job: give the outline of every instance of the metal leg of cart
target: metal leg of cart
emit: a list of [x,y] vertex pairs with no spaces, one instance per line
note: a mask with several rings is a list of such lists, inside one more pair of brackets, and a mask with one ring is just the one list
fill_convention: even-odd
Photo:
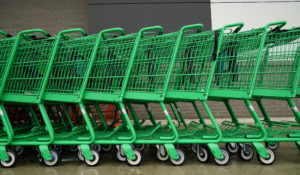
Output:
[[[258,136],[251,136],[247,135],[247,137],[262,138],[266,138],[267,134],[255,110],[250,101],[251,100],[245,99],[244,101],[247,108],[254,120],[256,124],[259,128],[261,132],[262,133]],[[266,159],[270,158],[269,157],[269,155],[263,143],[259,142],[253,142],[252,144],[258,154],[262,157]]]

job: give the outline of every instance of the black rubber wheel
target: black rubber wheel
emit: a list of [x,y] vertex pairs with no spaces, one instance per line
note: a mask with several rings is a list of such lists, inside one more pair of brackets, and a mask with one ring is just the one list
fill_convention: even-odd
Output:
[[101,151],[102,147],[100,144],[92,144],[91,147],[91,149],[96,151],[99,152]]
[[210,161],[211,155],[210,150],[206,147],[200,146],[200,148],[198,149],[196,149],[196,153],[198,160],[202,163],[206,163]]
[[156,156],[159,161],[160,161],[164,162],[168,160],[169,158],[169,156],[166,150],[164,151],[165,153],[164,154],[166,155],[162,155],[162,153],[158,150],[157,149]]
[[63,150],[63,149],[62,145],[54,145],[54,150],[60,154],[62,154]]
[[127,158],[126,156],[121,154],[121,151],[117,151],[116,156],[119,161],[124,162],[128,159]]
[[77,154],[79,160],[83,162],[85,158],[84,157],[82,154],[83,153],[79,150]]
[[254,150],[250,144],[245,144],[245,147],[244,148],[240,147],[239,150],[238,155],[240,158],[241,159],[245,161],[249,161],[253,158],[254,154]]
[[266,147],[267,147],[273,150],[274,150],[278,149],[280,145],[279,142],[275,142],[269,143],[267,142],[265,143]]
[[225,147],[230,154],[235,154],[239,152],[239,148],[240,146],[236,143],[227,143],[226,142]]
[[192,144],[191,146],[192,152],[196,154],[197,152],[197,145],[196,144]]
[[15,146],[14,149],[13,149],[17,156],[21,156],[24,152],[24,147],[22,146]]
[[108,152],[112,150],[112,145],[108,144],[109,145],[102,145],[102,149],[100,149],[104,152]]
[[134,145],[135,148],[142,152],[143,151],[145,150],[146,146],[145,144],[138,144]]

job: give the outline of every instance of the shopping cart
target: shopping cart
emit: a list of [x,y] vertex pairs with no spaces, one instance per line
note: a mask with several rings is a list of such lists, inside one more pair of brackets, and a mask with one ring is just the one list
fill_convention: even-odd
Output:
[[[172,121],[164,103],[164,99],[170,78],[170,77],[174,63],[174,57],[178,40],[179,32],[175,32],[166,34],[162,34],[162,29],[159,25],[153,27],[145,28],[140,30],[140,38],[138,42],[136,51],[134,55],[134,62],[129,77],[124,98],[129,106],[129,109],[133,117],[136,128],[137,139],[134,143],[137,145],[142,144],[155,144],[159,150],[165,150],[170,157],[170,161],[175,165],[182,165],[186,157],[182,149],[175,149],[174,144],[178,138],[178,133]],[[133,108],[131,107],[131,103],[143,104],[147,107],[148,103],[159,103],[163,111],[168,122],[167,127],[163,127],[152,118],[153,126],[149,127],[141,127],[141,123],[134,112]]]
[[[1,165],[9,167],[14,165],[14,162],[9,161],[10,157],[10,156],[14,158],[15,158],[15,153],[11,151],[6,149],[6,146],[12,141],[14,134],[11,123],[10,122],[8,116],[4,114],[5,112],[5,108],[3,104],[1,102],[0,109],[0,113],[1,121],[0,128],[2,131],[0,135],[0,155]],[[12,36],[2,31],[0,31],[0,67],[1,65],[0,74],[0,87],[4,86],[3,80],[4,80],[5,73],[9,68],[7,65],[8,61],[9,62],[12,51],[15,43],[16,37],[12,37]]]
[[[57,145],[80,145],[78,155],[83,155],[82,159],[88,166],[94,166],[98,164],[100,159],[97,150],[91,149],[90,146],[95,138],[94,127],[90,119],[82,101],[82,97],[88,75],[87,70],[92,66],[91,55],[98,35],[94,35],[86,36],[86,33],[81,29],[71,29],[69,30],[61,31],[57,38],[56,49],[51,56],[53,57],[51,69],[42,99],[46,104],[50,103],[50,106],[54,104],[58,113],[60,121],[67,130],[54,127],[54,141],[50,144]],[[81,115],[83,116],[83,122],[79,125],[75,126],[66,107],[66,104],[74,104],[78,105],[81,111]],[[55,160],[50,161],[44,160],[45,164],[49,166],[55,166],[59,161],[59,157],[58,152],[53,152]],[[61,115],[64,113],[65,117]]]
[[[252,147],[249,143],[251,143],[255,149],[257,153],[258,160],[264,164],[272,164],[275,160],[275,153],[270,148],[266,148],[263,144],[267,137],[267,132],[254,109],[250,101],[252,96],[253,88],[260,65],[268,31],[270,27],[282,27],[282,22],[269,24],[265,27],[237,33],[229,35],[224,35],[223,42],[218,54],[216,69],[214,75],[214,79],[209,92],[209,100],[219,100],[224,102],[232,118],[232,121],[224,121],[220,127],[222,132],[223,137],[220,142],[225,142],[227,150],[233,153],[235,152],[239,152],[239,156],[244,160],[249,160],[253,157],[254,151]],[[255,124],[246,124],[240,123],[231,106],[229,101],[230,99],[243,100],[247,107],[247,108],[254,120]],[[268,160],[268,162],[264,162],[264,160]]]
[[[254,84],[252,95],[257,102],[260,109],[264,117],[263,123],[267,131],[266,146],[274,150],[279,147],[279,142],[296,142],[296,144],[300,143],[300,113],[292,99],[295,97],[299,79],[300,71],[300,28],[295,28],[286,30],[281,28],[286,24],[283,21],[281,25],[275,28],[270,29],[266,35],[266,39],[262,57],[257,74],[257,78]],[[262,102],[262,99],[268,99],[287,100],[288,104],[292,110],[295,116],[295,121],[282,122],[272,121],[270,116],[268,115],[267,111]],[[271,160],[261,159],[262,163],[268,164]]]
[[[182,144],[193,144],[193,148],[200,162],[208,162],[210,158],[210,153],[212,153],[214,162],[219,165],[225,165],[229,163],[230,159],[230,154],[224,149],[220,149],[217,143],[222,139],[222,134],[206,102],[217,63],[216,58],[222,44],[224,34],[228,35],[239,32],[243,25],[239,23],[224,26],[222,29],[209,31],[201,33],[202,25],[193,25],[184,27],[182,30],[177,53],[175,63],[166,95],[166,101],[173,104],[171,107],[174,113],[180,115],[180,122],[184,125],[178,131],[179,137],[177,143]],[[187,125],[182,114],[179,109],[176,102],[191,102],[199,119],[199,122],[192,121],[189,125]],[[211,126],[206,124],[196,104],[196,101],[201,101],[207,113],[212,124]]]
[[[136,42],[138,34],[133,34],[125,35],[123,29],[119,28],[114,28],[101,31],[97,40],[95,46],[92,56],[93,62],[93,66],[88,71],[90,72],[83,97],[85,104],[89,105],[93,104],[97,106],[99,103],[108,104],[115,104],[120,111],[121,122],[119,126],[111,129],[95,130],[95,139],[93,144],[106,145],[116,145],[118,150],[117,153],[117,157],[121,160],[126,161],[131,165],[135,165],[139,164],[141,156],[137,150],[132,149],[131,144],[136,140],[136,135],[123,103],[123,98],[130,68],[133,62],[132,53],[136,52]],[[103,117],[103,115],[100,108],[98,108],[98,115]]]
[[[49,160],[53,159],[48,147],[48,145],[54,140],[54,135],[52,127],[44,106],[41,101],[43,92],[47,81],[47,77],[49,73],[49,69],[51,62],[50,57],[55,45],[56,37],[50,37],[50,35],[41,29],[34,29],[20,32],[17,37],[13,48],[11,52],[9,61],[7,61],[5,70],[3,73],[0,90],[0,97],[2,101],[1,111],[7,119],[7,123],[9,122],[6,110],[3,105],[11,103],[16,104],[33,104],[38,105],[44,121],[44,127],[43,131],[39,130],[36,132],[29,130],[27,132],[17,133],[13,134],[13,129],[10,130],[14,138],[9,145],[16,146],[39,146],[39,149],[44,159]],[[14,153],[10,152],[5,153],[5,147],[3,147],[1,155],[2,155],[1,162],[4,167],[10,167],[14,165],[16,160],[16,156]]]

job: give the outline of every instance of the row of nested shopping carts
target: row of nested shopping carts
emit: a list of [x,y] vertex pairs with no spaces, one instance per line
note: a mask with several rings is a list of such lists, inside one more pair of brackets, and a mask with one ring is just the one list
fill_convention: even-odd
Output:
[[[62,146],[67,146],[78,153],[78,158],[89,166],[97,166],[100,160],[100,150],[109,150],[114,147],[118,159],[134,166],[139,165],[142,160],[142,152],[147,144],[152,146],[157,158],[162,161],[169,161],[174,165],[182,165],[186,157],[181,145],[190,146],[200,162],[206,163],[211,159],[218,165],[225,165],[229,163],[233,154],[237,153],[242,160],[250,160],[256,153],[258,161],[269,166],[276,160],[275,149],[279,147],[279,142],[295,142],[300,151],[300,113],[292,99],[300,96],[300,87],[298,83],[300,71],[300,28],[283,29],[286,23],[282,21],[269,24],[263,27],[242,31],[243,23],[230,24],[216,30],[202,31],[203,25],[199,24],[184,26],[178,31],[170,33],[163,33],[163,28],[159,26],[143,28],[138,33],[126,34],[122,28],[103,29],[99,34],[88,35],[81,29],[62,30],[57,36],[51,36],[43,30],[37,29],[22,31],[15,37],[0,31],[0,58],[1,62],[0,77],[0,115],[1,119],[0,148],[0,157],[2,166],[11,167],[15,165],[18,154],[22,152],[24,146],[33,146],[37,151],[40,162],[48,166],[54,166],[59,163]],[[295,121],[274,121],[268,114],[261,99],[287,100],[295,116]],[[219,126],[206,102],[209,101],[223,101],[231,117],[231,121],[223,121]],[[254,122],[250,123],[241,123],[229,103],[233,100],[243,100]],[[114,104],[120,117],[118,125],[115,121],[108,123],[98,104]],[[179,108],[177,102],[191,103],[199,120],[188,123]],[[162,124],[152,112],[149,106],[150,102],[159,104],[168,124]],[[140,118],[131,104],[144,105],[149,117],[149,124]],[[24,117],[16,117],[7,110],[9,105],[16,105],[24,109]],[[256,101],[264,117],[261,121],[250,101]],[[196,102],[201,102],[209,118],[204,120]],[[225,143],[225,149],[219,147],[221,143]],[[70,108],[75,114],[72,118]],[[171,108],[172,116],[167,112]]]

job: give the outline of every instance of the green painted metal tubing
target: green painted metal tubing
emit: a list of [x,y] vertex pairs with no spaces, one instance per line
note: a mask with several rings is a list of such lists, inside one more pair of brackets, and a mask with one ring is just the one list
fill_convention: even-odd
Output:
[[56,55],[57,49],[58,51],[59,44],[61,40],[62,39],[63,39],[66,34],[74,33],[75,32],[79,32],[84,36],[87,34],[81,29],[69,29],[71,30],[66,30],[62,31],[59,33],[57,38],[52,52],[51,57],[48,64],[48,68],[45,74],[43,83],[42,84],[41,90],[38,99],[39,101],[43,100],[43,96],[45,92],[47,84],[48,79],[50,75],[51,69]]
[[15,57],[16,51],[18,47],[18,43],[20,42],[21,37],[22,37],[27,34],[38,33],[39,33],[45,36],[45,37],[49,37],[50,35],[48,33],[41,29],[33,29],[31,30],[26,30],[21,32],[17,35],[16,40],[12,49],[12,50],[9,61],[8,62],[5,71],[3,75],[2,82],[0,88],[0,97],[2,97],[6,82],[7,78],[8,78],[10,69],[14,60],[13,58]]
[[195,25],[190,25],[182,27],[180,30],[179,35],[176,42],[175,46],[173,50],[172,56],[170,64],[170,66],[167,73],[167,77],[162,90],[162,97],[164,98],[168,89],[169,84],[171,77],[171,76],[173,69],[177,54],[178,54],[179,46],[180,46],[180,42],[184,34],[184,31],[195,28],[199,29],[197,31],[197,32],[201,32],[203,28],[203,25],[201,24],[193,24]]
[[133,120],[134,124],[134,128],[137,130],[141,128],[141,125],[139,119],[138,119],[136,114],[131,103],[127,103],[128,107],[129,110],[132,115]]
[[14,132],[12,128],[11,124],[6,113],[4,106],[1,103],[0,106],[0,114],[1,120],[3,124],[4,133],[5,131],[7,135],[7,137],[6,141],[2,141],[0,142],[0,146],[6,146],[12,142],[14,136]]
[[258,69],[259,71],[259,66],[261,59],[262,54],[264,45],[265,43],[267,34],[270,27],[274,26],[279,28],[279,29],[283,27],[286,23],[286,21],[278,21],[280,22],[275,22],[267,24],[264,28],[264,34],[263,34],[259,49],[258,56],[257,54],[258,60],[256,62],[255,67],[253,71],[254,73],[252,77],[252,80],[250,84],[249,93],[249,97],[251,98],[253,94],[253,90],[255,83],[257,79]]
[[139,31],[138,36],[136,39],[135,44],[133,50],[133,52],[130,57],[129,65],[126,71],[124,80],[123,81],[123,85],[121,90],[122,91],[120,92],[122,100],[125,93],[127,85],[129,80],[130,74],[131,73],[134,60],[135,57],[137,53],[137,51],[139,44],[140,39],[144,36],[145,32],[154,31],[158,31],[158,35],[161,35],[162,33],[163,28],[160,26],[151,26],[153,27],[148,27],[144,28]]
[[174,103],[174,105],[176,109],[176,110],[179,115],[181,122],[186,129],[187,127],[187,125],[181,112],[181,111],[178,106],[177,103]]
[[113,29],[109,29],[103,30],[99,33],[95,44],[91,55],[90,65],[89,65],[85,74],[84,81],[83,81],[79,97],[79,101],[81,101],[83,99],[83,95],[85,91],[88,82],[88,78],[90,75],[92,70],[93,64],[95,60],[100,43],[102,39],[105,39],[105,34],[115,32],[120,32],[120,36],[123,36],[125,33],[123,29],[121,28],[111,28]]
[[155,127],[157,125],[156,121],[149,106],[148,103],[145,103],[144,105],[149,116],[151,122]]
[[261,141],[265,141],[267,137],[267,135],[266,131],[261,122],[251,103],[249,99],[244,99],[244,103],[245,103],[247,108],[254,120],[256,124],[259,128],[261,133],[260,136],[259,136],[255,139],[251,139],[251,141],[259,142]]
[[2,35],[2,37],[0,37],[0,39],[5,39],[6,38],[13,37],[11,35],[1,30],[0,31],[0,35]]
[[120,103],[118,104],[123,115],[127,123],[127,127],[126,125],[127,128],[130,132],[131,136],[127,138],[131,138],[128,142],[130,143],[131,141],[131,143],[135,141],[136,139],[136,133],[132,125],[128,115],[124,106],[123,103]]
[[161,106],[166,118],[168,122],[169,128],[172,130],[173,136],[169,136],[165,138],[164,139],[163,137],[164,141],[163,140],[164,144],[169,143],[175,143],[178,139],[179,135],[178,137],[178,133],[176,129],[168,112],[163,102],[160,102],[160,106]]
[[224,102],[226,107],[229,112],[233,122],[237,125],[239,125],[239,122],[236,115],[235,114],[230,104],[228,99],[225,99]]
[[222,137],[222,133],[216,122],[206,101],[201,101],[208,115],[208,116],[212,123],[212,126],[211,127],[216,130],[217,136],[216,138],[208,139],[204,140],[206,141],[202,140],[199,140],[199,142],[206,143],[217,143],[221,141]]
[[178,115],[175,110],[172,103],[170,103],[169,106],[170,106],[174,116],[177,122],[177,127],[180,127],[181,123],[181,120],[179,120]]
[[199,119],[200,123],[204,125],[205,127],[206,124],[202,116],[198,107],[197,106],[196,102],[194,100],[192,103],[195,110],[197,114],[197,116]]
[[295,116],[296,121],[299,123],[300,123],[300,113],[297,107],[291,98],[288,98],[287,101],[293,112]]
[[263,104],[261,99],[257,99],[256,101],[264,117],[264,120],[268,123],[270,123],[271,120],[270,117],[267,112]]
[[29,108],[28,106],[30,113],[29,115],[32,115],[34,122],[36,126],[41,127],[40,121],[39,123],[37,116],[36,118],[35,112],[32,106],[33,105],[29,105]]
[[104,130],[105,132],[108,128],[108,127],[103,115],[102,114],[100,107],[99,109],[99,105],[98,102],[95,106],[96,109],[99,115],[101,121],[104,126]]

